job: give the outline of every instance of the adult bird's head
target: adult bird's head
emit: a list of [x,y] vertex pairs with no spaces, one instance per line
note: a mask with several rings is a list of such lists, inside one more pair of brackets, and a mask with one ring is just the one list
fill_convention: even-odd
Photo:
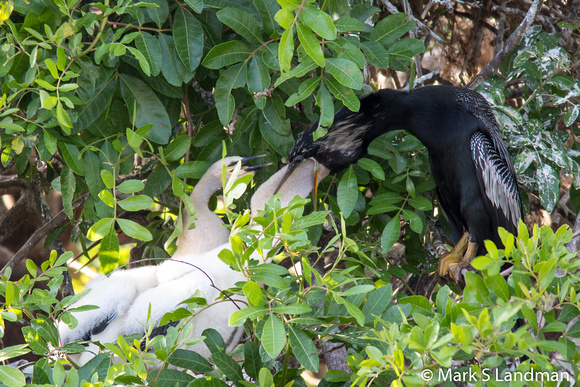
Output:
[[317,188],[319,180],[321,180],[321,168],[324,176],[328,175],[329,171],[326,167],[318,162],[315,157],[322,140],[316,141],[313,140],[313,133],[318,124],[314,124],[300,135],[298,139],[293,146],[288,157],[289,161],[286,171],[280,181],[274,193],[278,193],[282,187],[296,170],[302,165],[304,161],[312,159],[314,163],[312,170],[311,180],[313,184],[314,206],[316,206]]

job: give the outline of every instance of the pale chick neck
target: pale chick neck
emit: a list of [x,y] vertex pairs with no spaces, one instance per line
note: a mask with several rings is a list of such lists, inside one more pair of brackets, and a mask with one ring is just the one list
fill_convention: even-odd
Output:
[[[209,209],[209,201],[211,197],[216,191],[222,187],[221,179],[212,173],[206,173],[200,180],[192,192],[191,197],[194,206],[196,210],[196,219],[194,222],[195,228],[190,230],[184,229],[182,233],[177,240],[177,248],[173,256],[174,257],[190,254],[199,254],[204,253],[217,246],[228,241],[229,235],[229,230],[224,226],[220,217],[215,213]],[[184,208],[183,225],[185,228],[189,222],[189,216]]]
[[[290,201],[297,195],[305,199],[314,188],[314,170],[316,163],[313,159],[307,159],[298,166],[280,189],[278,193],[283,195],[280,199],[282,207],[287,206]],[[285,166],[273,175],[256,190],[251,200],[251,207],[252,217],[257,216],[258,211],[263,210],[266,204],[275,191],[286,172],[288,166]],[[319,170],[318,177],[318,181],[324,179],[330,172],[327,168],[318,163]]]

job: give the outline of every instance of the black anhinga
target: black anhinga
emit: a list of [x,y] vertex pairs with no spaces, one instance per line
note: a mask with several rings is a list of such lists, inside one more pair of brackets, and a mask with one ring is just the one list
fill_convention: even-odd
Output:
[[288,173],[305,159],[313,158],[331,172],[336,172],[355,162],[366,154],[369,144],[377,137],[392,130],[405,129],[418,138],[427,149],[440,203],[448,217],[456,244],[455,248],[440,260],[439,273],[457,279],[462,268],[467,268],[475,255],[485,253],[483,241],[489,239],[501,246],[497,228],[502,227],[514,234],[517,230],[518,222],[522,215],[522,206],[514,168],[500,134],[498,124],[488,103],[479,93],[467,89],[448,86],[431,86],[408,92],[383,89],[362,99],[358,113],[344,108],[337,113],[326,135],[314,142],[312,136],[318,125],[314,124],[298,138],[290,152]]

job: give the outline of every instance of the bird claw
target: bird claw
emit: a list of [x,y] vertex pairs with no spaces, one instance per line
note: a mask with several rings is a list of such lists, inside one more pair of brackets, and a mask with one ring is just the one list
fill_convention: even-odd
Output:
[[464,259],[464,257],[452,251],[442,256],[439,263],[438,272],[439,276],[450,279],[455,282],[459,282],[463,280],[463,272],[470,267],[470,262]]

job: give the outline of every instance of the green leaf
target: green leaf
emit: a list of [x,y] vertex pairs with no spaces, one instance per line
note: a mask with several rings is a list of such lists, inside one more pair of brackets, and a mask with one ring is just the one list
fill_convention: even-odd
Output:
[[172,365],[177,367],[186,369],[198,373],[207,373],[213,371],[213,367],[204,357],[197,353],[193,351],[186,350],[180,349],[176,349],[173,353],[168,359],[168,363]]
[[388,50],[388,53],[390,61],[390,67],[398,71],[407,71],[413,57],[423,52],[425,47],[423,41],[416,39],[404,39],[394,43]]
[[387,224],[384,229],[382,233],[381,240],[381,244],[383,252],[385,253],[392,248],[395,243],[398,239],[400,235],[400,222],[398,216],[394,216]]
[[310,57],[318,66],[323,67],[325,66],[325,61],[320,41],[316,38],[310,29],[306,26],[300,23],[296,24],[298,38],[306,52]]
[[203,0],[185,0],[186,3],[198,14],[202,12],[203,8],[204,5]]
[[363,169],[367,171],[371,172],[372,175],[379,180],[383,181],[385,178],[384,170],[382,168],[377,162],[371,159],[366,158],[362,158],[357,161],[357,165],[361,167]]
[[242,288],[244,294],[248,300],[249,304],[255,306],[262,306],[265,302],[264,295],[261,287],[256,283],[252,281],[248,281]]
[[428,299],[423,296],[415,295],[417,296],[410,296],[399,299],[400,304],[409,304],[413,306],[413,311],[410,313],[414,313],[416,311],[424,315],[429,316],[433,314],[433,309]]
[[141,33],[136,37],[135,42],[136,47],[146,59],[149,63],[151,75],[156,76],[160,73],[162,64],[162,57],[161,50],[159,42],[156,37],[145,31],[141,31]]
[[254,5],[258,11],[260,18],[262,22],[262,26],[265,34],[269,37],[276,29],[276,24],[274,18],[276,14],[280,9],[280,7],[276,1],[270,0],[253,0]]
[[245,39],[250,43],[255,43],[257,44],[262,43],[260,29],[254,17],[247,13],[237,8],[231,8],[224,8],[217,12],[216,16],[219,20]]
[[[253,56],[248,65],[247,79],[246,81],[248,90],[253,94],[263,92],[270,87],[271,80],[267,68],[264,64],[261,56]],[[264,105],[257,106],[262,109],[265,104],[266,100],[265,96],[260,98],[254,98],[255,101],[261,100]]]
[[129,110],[130,117],[135,119],[134,124],[137,128],[147,124],[152,124],[153,128],[146,138],[159,144],[167,144],[171,133],[171,125],[168,114],[165,107],[148,85],[139,79],[125,74],[120,74],[121,88],[121,94]]
[[195,74],[186,69],[179,56],[175,47],[175,42],[173,36],[161,33],[158,35],[163,61],[161,71],[163,75],[169,84],[176,87],[181,87],[182,84],[189,82]]
[[294,51],[294,25],[291,25],[289,29],[288,29],[282,34],[278,50],[279,56],[280,69],[282,73],[289,71],[291,67],[291,63]]
[[248,340],[244,345],[244,368],[247,374],[254,379],[258,380],[258,375],[263,365],[259,352],[259,348],[254,341]]
[[299,17],[301,21],[317,34],[323,38],[329,40],[336,40],[337,32],[333,22],[332,17],[320,9],[310,5],[305,5],[299,12]]
[[389,59],[387,51],[383,46],[383,45],[377,42],[367,41],[361,43],[361,48],[370,63],[379,68],[387,69],[389,65]]
[[223,372],[226,377],[231,381],[237,384],[238,381],[244,380],[241,366],[234,360],[223,352],[216,352],[212,354],[211,359],[218,369]]
[[134,179],[130,179],[123,182],[117,186],[117,189],[121,192],[127,194],[138,192],[144,189],[145,185],[142,181]]
[[162,28],[162,26],[168,18],[169,14],[169,10],[168,3],[164,0],[148,0],[148,2],[156,5],[156,7],[148,7],[147,12],[150,18],[154,21],[158,28]]
[[421,211],[428,211],[432,210],[433,206],[432,202],[428,199],[424,197],[418,196],[416,196],[416,197],[408,199],[408,204],[410,205],[415,209]]
[[275,96],[276,97],[268,98],[265,106],[262,112],[263,115],[272,129],[274,129],[279,135],[286,136],[290,135],[290,122],[285,116],[285,109],[281,99]]
[[216,106],[221,123],[225,126],[229,125],[234,113],[235,107],[235,98],[231,95],[232,89],[245,86],[247,70],[246,63],[240,63],[240,64],[232,66],[222,72],[216,84],[214,93]]
[[357,178],[352,165],[351,165],[343,175],[340,182],[338,186],[337,195],[337,201],[340,209],[344,218],[348,218],[351,214],[355,207],[358,197],[358,183]]
[[344,291],[340,293],[340,296],[344,297],[361,294],[370,292],[371,291],[375,289],[375,285],[355,285]]
[[113,229],[114,222],[114,218],[103,218],[98,221],[92,225],[87,233],[87,238],[92,241],[96,241],[103,238],[106,235]]
[[175,170],[176,176],[180,178],[188,178],[199,179],[203,176],[210,166],[210,164],[206,161],[190,161],[179,165]]
[[354,317],[357,322],[358,326],[364,326],[365,317],[360,309],[350,302],[344,299],[341,303],[345,306],[349,314],[353,317]]
[[423,228],[423,222],[422,220],[417,213],[404,209],[403,212],[404,220],[408,221],[410,227],[412,231],[419,234],[422,232]]
[[110,268],[112,269],[116,266],[110,267],[117,263],[119,259],[119,240],[115,230],[112,226],[108,234],[102,239],[99,250],[99,259],[103,268],[105,272]]
[[204,34],[202,24],[190,13],[181,7],[177,7],[174,16],[173,36],[174,36],[175,47],[180,58],[186,69],[190,71],[194,71],[198,67],[203,56],[204,38]]
[[358,90],[362,88],[364,79],[360,70],[352,61],[344,58],[326,58],[326,63],[325,70],[334,76],[338,82],[345,86]]
[[143,241],[148,241],[152,240],[152,236],[150,232],[144,227],[138,224],[131,220],[118,218],[117,222],[119,226],[124,233],[130,237]]
[[149,208],[153,203],[153,199],[148,196],[144,195],[134,195],[136,196],[131,196],[118,202],[118,205],[123,209],[129,211],[137,211]]
[[165,369],[159,370],[159,372],[156,378],[156,384],[160,387],[165,387],[184,386],[182,387],[188,386],[190,382],[194,380],[193,376],[180,370],[170,369]]
[[58,147],[60,154],[63,158],[70,169],[80,176],[84,176],[85,172],[85,166],[84,162],[80,157],[80,152],[76,146],[72,144],[61,141],[58,142]]
[[217,69],[231,65],[246,60],[251,55],[252,51],[241,41],[232,40],[232,41],[225,42],[217,45],[211,49],[202,62],[202,65],[211,69]]
[[[316,103],[320,108],[319,127],[328,127],[332,124],[334,117],[334,104],[331,95],[326,87],[322,83],[316,96]],[[319,138],[318,130],[314,134],[314,138],[315,140]]]
[[74,219],[74,213],[72,203],[74,195],[76,188],[76,179],[74,174],[72,170],[66,165],[62,168],[61,177],[61,186],[63,205],[65,211],[70,220]]
[[21,387],[26,385],[26,379],[23,373],[17,368],[5,365],[0,365],[0,380],[2,380],[2,383],[9,387]]
[[283,324],[280,318],[274,315],[268,315],[265,320],[261,338],[262,346],[271,358],[276,358],[280,353],[286,344],[286,332]]
[[366,30],[366,25],[360,21],[354,18],[345,16],[334,21],[334,25],[338,32],[358,32]]
[[375,25],[370,36],[371,41],[378,42],[382,44],[388,44],[403,36],[406,33],[416,27],[416,23],[413,21],[409,21],[407,15],[404,13],[396,13],[388,16]]
[[287,100],[286,99],[285,105],[289,107],[294,105],[311,96],[314,91],[319,84],[321,78],[309,78],[302,82],[301,82],[297,93],[291,94]]
[[309,305],[300,303],[294,303],[296,304],[280,305],[273,308],[272,307],[272,311],[276,313],[293,315],[296,314],[301,314],[308,313],[312,311],[312,309]]
[[[96,79],[93,78],[86,81],[92,84],[94,81],[97,86],[84,91],[79,91],[78,95],[82,100],[84,104],[76,109],[78,116],[77,120],[74,125],[76,131],[81,131],[87,128],[92,124],[97,121],[102,114],[111,104],[114,93],[116,89],[115,84],[114,72],[100,68],[98,71],[94,70],[97,74]],[[93,69],[90,66],[88,70]]]
[[377,289],[373,290],[368,293],[367,299],[365,303],[362,308],[362,313],[367,316],[366,320],[371,322],[374,316],[381,316],[385,311],[391,299],[392,295],[392,288],[390,284],[388,284]]
[[167,161],[174,161],[178,160],[184,156],[188,150],[190,146],[191,142],[191,138],[186,134],[182,134],[184,135],[179,136],[170,142],[165,151],[165,157]]
[[268,311],[268,307],[256,306],[252,306],[245,308],[241,309],[231,314],[229,318],[229,325],[234,326],[239,326],[243,325],[247,318],[248,319],[252,320],[264,317]]
[[360,108],[360,101],[356,95],[351,88],[344,86],[337,81],[334,77],[330,77],[330,78],[326,80],[325,84],[329,91],[346,106],[349,110],[354,111],[358,111]]
[[303,332],[295,327],[289,326],[288,336],[290,344],[297,359],[304,368],[312,372],[318,372],[319,364],[318,350],[310,338]]

